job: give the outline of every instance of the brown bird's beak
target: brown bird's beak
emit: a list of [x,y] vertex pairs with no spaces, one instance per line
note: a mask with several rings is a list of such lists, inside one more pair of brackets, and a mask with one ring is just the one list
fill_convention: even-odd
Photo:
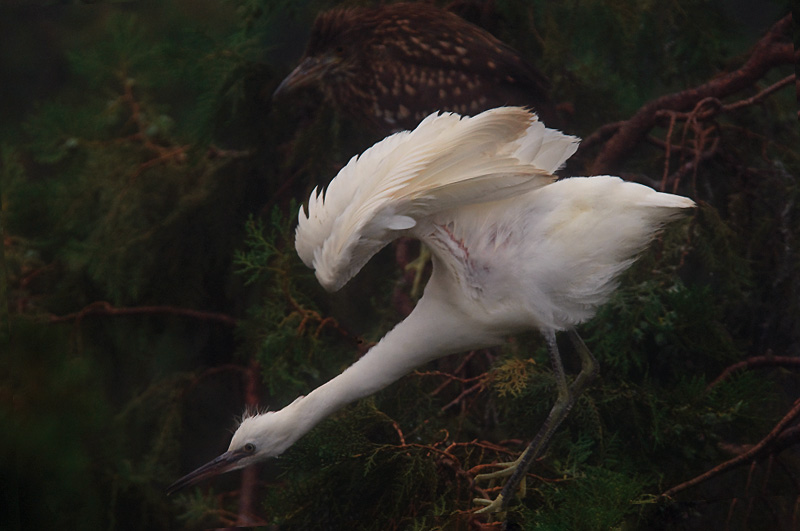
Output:
[[272,95],[274,99],[299,88],[313,85],[319,81],[325,72],[334,62],[334,58],[322,57],[308,57],[301,62],[280,84]]
[[186,487],[193,485],[205,479],[240,468],[239,464],[241,459],[253,454],[237,450],[225,452],[213,460],[181,478],[167,488],[167,496]]

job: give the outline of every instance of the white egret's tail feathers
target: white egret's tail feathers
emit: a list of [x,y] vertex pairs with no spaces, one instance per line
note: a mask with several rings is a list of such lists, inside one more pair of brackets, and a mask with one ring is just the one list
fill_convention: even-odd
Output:
[[[658,192],[646,186],[609,176],[565,178],[532,194],[527,206],[536,214],[528,240],[526,260],[531,265],[528,275],[536,280],[539,286],[559,286],[559,291],[544,297],[530,296],[545,327],[562,330],[575,326],[593,317],[598,307],[606,302],[616,287],[619,276],[630,266],[665,224],[689,213],[695,202],[687,198]],[[548,257],[557,257],[553,263]]]
[[590,178],[588,182],[600,184],[602,180],[610,185],[606,194],[610,201],[620,205],[620,209],[638,207],[648,223],[658,226],[677,217],[683,216],[688,213],[687,209],[694,207],[695,203],[691,199],[673,194],[660,192],[641,184],[624,181],[616,177],[603,176]]
[[675,209],[677,215],[685,214],[685,209],[692,208],[697,205],[690,199],[685,197],[667,193],[655,192],[655,194],[646,196],[640,204],[644,206],[661,207],[669,209]]
[[306,214],[301,209],[296,236],[296,249],[303,262],[316,270],[318,279],[326,289],[335,290],[341,287],[379,250],[403,231],[413,228],[418,220],[432,213],[459,206],[504,199],[544,186],[554,180],[553,174],[577,148],[579,139],[545,127],[532,112],[516,107],[504,107],[484,112],[474,117],[463,117],[450,113],[429,115],[414,131],[398,133],[372,146],[359,157],[353,157],[333,180],[324,194],[315,190],[310,197]]

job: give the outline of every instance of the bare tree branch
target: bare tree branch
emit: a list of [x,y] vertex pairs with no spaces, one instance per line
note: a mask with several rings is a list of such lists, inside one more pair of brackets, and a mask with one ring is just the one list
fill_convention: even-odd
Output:
[[117,308],[105,301],[97,301],[76,312],[61,316],[50,316],[49,323],[55,323],[73,321],[79,321],[88,315],[111,315],[115,316],[128,315],[165,314],[183,316],[201,320],[214,321],[230,326],[236,326],[237,319],[228,315],[215,312],[210,312],[170,306],[160,305]]
[[759,356],[751,357],[727,367],[720,375],[707,386],[706,391],[708,391],[726,379],[732,374],[740,370],[763,367],[775,367],[779,366],[783,367],[800,368],[800,358],[796,357],[782,356],[775,356],[768,355],[764,356]]
[[[779,442],[778,449],[784,449],[786,439],[793,440],[796,435],[794,428],[787,428],[800,414],[800,400],[797,400],[792,408],[762,440],[747,451],[690,480],[673,487],[661,495],[665,497],[670,497],[681,491],[699,484],[730,469],[757,458],[763,453],[769,451],[774,443]],[[789,435],[783,435],[785,431],[789,431]]]
[[[254,517],[255,513],[254,509],[257,480],[257,467],[253,466],[249,466],[242,471],[241,478],[241,485],[239,499],[239,513],[236,526],[249,526],[258,525],[260,519]],[[248,409],[257,410],[259,405],[259,396],[257,391],[259,381],[260,369],[258,361],[252,359],[248,368],[245,373],[245,401]]]
[[612,129],[616,130],[590,166],[590,174],[604,174],[614,171],[620,162],[648,133],[657,123],[660,111],[687,111],[693,108],[702,100],[709,98],[722,99],[749,86],[762,77],[772,68],[779,65],[793,63],[798,56],[791,41],[792,15],[789,14],[777,22],[754,47],[749,57],[739,69],[716,78],[698,87],[662,96],[646,104],[628,120],[620,124],[616,123],[589,136],[590,143],[596,143],[595,135],[604,136]]

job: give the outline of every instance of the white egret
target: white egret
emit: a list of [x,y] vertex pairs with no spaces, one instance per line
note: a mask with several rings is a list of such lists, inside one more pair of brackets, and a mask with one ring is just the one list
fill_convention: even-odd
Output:
[[[522,108],[504,106],[469,118],[450,113],[429,115],[416,129],[391,135],[352,160],[334,177],[325,193],[313,191],[305,214],[301,209],[296,235],[296,250],[326,290],[339,290],[380,249],[399,236],[414,236],[432,250],[433,270],[423,295],[411,314],[346,371],[280,410],[246,417],[233,435],[228,452],[172,484],[169,493],[210,476],[240,468],[280,454],[323,419],[347,404],[380,390],[418,366],[448,354],[498,345],[509,335],[536,328],[545,337],[558,387],[558,398],[545,424],[522,456],[499,472],[484,477],[511,476],[497,500],[475,500],[491,512],[503,509],[533,460],[541,454],[583,387],[596,374],[595,361],[573,328],[591,318],[616,287],[619,274],[626,270],[663,225],[694,205],[693,201],[609,176],[569,178],[557,181],[553,174],[576,151],[579,139],[545,127],[535,115]],[[568,386],[555,339],[557,331],[568,331],[582,361],[581,373]]]

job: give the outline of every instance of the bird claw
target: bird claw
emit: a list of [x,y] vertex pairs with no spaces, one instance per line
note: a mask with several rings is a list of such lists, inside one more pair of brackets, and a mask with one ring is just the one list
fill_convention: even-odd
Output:
[[[499,463],[495,465],[502,468],[494,472],[476,475],[473,481],[490,481],[490,487],[496,479],[511,476],[520,464],[521,457],[512,462]],[[505,511],[503,494],[501,493],[493,500],[482,498],[476,498],[472,501],[478,505],[486,505],[475,513],[478,514],[485,514],[500,513]],[[526,482],[523,476],[518,486],[519,496],[524,497],[526,490]]]
[[504,511],[503,506],[503,495],[499,494],[495,500],[491,500],[483,498],[474,498],[473,501],[476,505],[484,505],[486,506],[476,511],[475,514],[491,514],[500,512]]
[[475,475],[474,481],[491,481],[500,478],[508,477],[513,474],[519,464],[519,459],[512,462],[497,463],[495,466],[502,468],[494,472]]

